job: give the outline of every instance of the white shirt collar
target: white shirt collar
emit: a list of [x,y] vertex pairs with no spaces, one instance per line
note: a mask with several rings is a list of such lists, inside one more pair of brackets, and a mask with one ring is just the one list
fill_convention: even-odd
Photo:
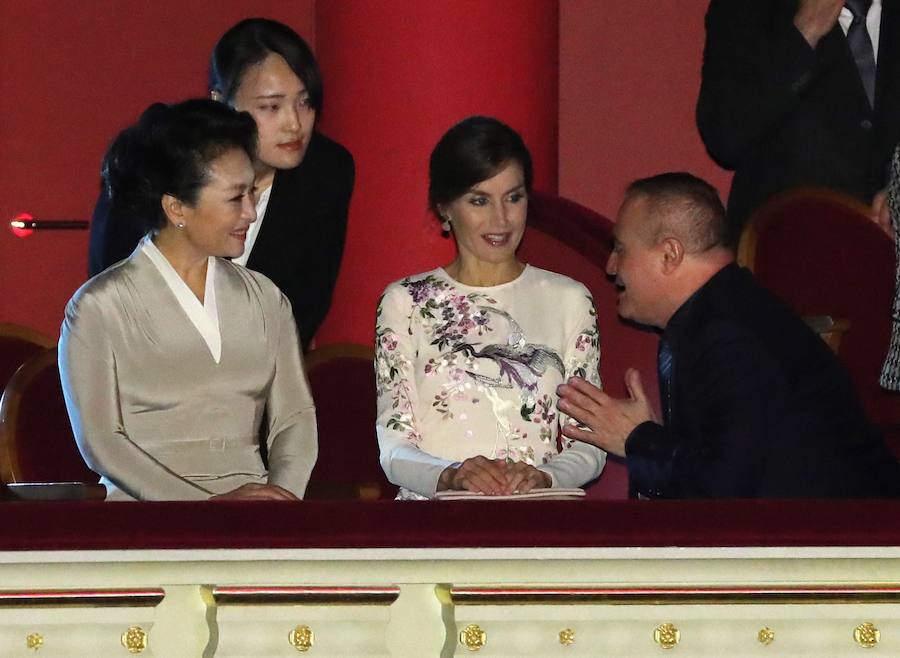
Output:
[[272,186],[270,186],[260,193],[256,205],[256,221],[250,224],[246,235],[244,251],[240,257],[232,259],[232,262],[245,267],[257,237],[263,221],[271,194]]
[[219,364],[221,357],[221,338],[215,290],[215,278],[217,259],[213,257],[208,258],[207,270],[204,294],[204,300],[202,304],[175,270],[164,255],[151,240],[151,236],[147,234],[142,241],[141,248],[155,266],[174,295],[180,306],[198,331],[206,344],[215,362]]

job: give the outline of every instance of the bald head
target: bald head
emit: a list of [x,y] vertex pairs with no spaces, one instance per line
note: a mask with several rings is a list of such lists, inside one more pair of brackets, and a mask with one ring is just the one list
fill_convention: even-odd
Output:
[[682,244],[686,254],[699,255],[717,248],[731,249],[727,243],[727,233],[724,208],[715,188],[696,176],[682,172],[671,172],[635,181],[626,189],[625,202],[640,199],[647,204],[649,221],[642,228],[643,235],[649,244],[656,244],[666,238],[675,238]]

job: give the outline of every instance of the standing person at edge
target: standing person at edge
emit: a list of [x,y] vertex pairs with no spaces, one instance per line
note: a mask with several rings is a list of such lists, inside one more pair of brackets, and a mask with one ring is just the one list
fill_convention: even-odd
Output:
[[632,493],[647,497],[838,497],[897,496],[900,492],[900,468],[866,417],[850,380],[834,354],[788,307],[755,282],[751,274],[735,264],[733,251],[725,245],[725,213],[714,187],[687,173],[669,173],[631,183],[614,226],[615,245],[606,267],[619,289],[618,310],[623,318],[662,329],[658,364],[664,422],[658,422],[644,394],[637,370],[625,372],[630,399],[614,399],[579,377],[560,387],[559,409],[590,428],[590,432],[568,424],[562,433],[626,458]]
[[[329,308],[343,252],[349,205],[355,177],[353,157],[344,147],[314,130],[324,100],[321,75],[313,54],[304,40],[286,25],[264,18],[250,18],[237,23],[222,36],[214,48],[209,65],[209,89],[213,98],[252,115],[258,126],[259,144],[254,166],[257,219],[249,231],[244,252],[233,261],[268,276],[285,294],[291,302],[303,347],[308,349]],[[108,190],[103,190],[93,215],[90,240],[89,269],[92,276],[130,255],[143,236],[143,228],[127,217],[109,217]]]
[[729,241],[734,245],[750,214],[774,194],[798,186],[826,186],[872,203],[872,217],[886,227],[889,223],[884,194],[889,160],[894,146],[900,141],[900,0],[712,0],[706,18],[706,42],[697,112],[698,129],[711,156],[722,166],[735,172],[728,201]]

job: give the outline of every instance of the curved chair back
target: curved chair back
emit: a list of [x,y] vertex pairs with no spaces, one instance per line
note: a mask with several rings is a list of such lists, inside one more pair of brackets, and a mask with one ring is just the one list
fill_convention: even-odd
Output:
[[64,401],[58,369],[56,348],[43,352],[29,359],[11,378],[0,401],[0,480],[3,484],[67,482],[98,483],[99,476],[87,468],[77,448]]
[[397,488],[388,481],[380,465],[378,444],[375,432],[376,412],[376,396],[373,365],[374,353],[373,347],[353,344],[337,344],[315,348],[304,356],[305,364],[316,409],[319,448],[317,462],[312,472],[305,497],[310,499],[338,497],[367,499],[394,498]]
[[900,430],[900,394],[884,391],[879,385],[879,374],[889,346],[895,275],[895,249],[893,244],[869,218],[869,208],[861,202],[830,190],[816,189],[799,189],[778,196],[755,213],[743,233],[739,249],[739,262],[753,270],[758,280],[784,300],[801,316],[829,316],[846,324],[836,352],[851,375],[870,417],[889,436]]
[[19,367],[35,354],[55,346],[54,341],[35,330],[26,326],[10,323],[0,323],[0,394],[9,380]]
[[[624,372],[629,367],[636,367],[641,373],[645,389],[658,409],[659,394],[656,367],[657,333],[622,322],[617,313],[617,293],[605,271],[606,263],[611,252],[613,221],[572,201],[551,194],[536,192],[529,199],[528,224],[519,253],[522,259],[536,266],[564,274],[583,283],[592,294],[597,312],[601,338],[601,373],[604,389],[613,396],[622,397],[627,395],[624,383]],[[622,461],[610,456],[603,474],[595,484],[587,488],[589,498],[627,498],[627,471]]]

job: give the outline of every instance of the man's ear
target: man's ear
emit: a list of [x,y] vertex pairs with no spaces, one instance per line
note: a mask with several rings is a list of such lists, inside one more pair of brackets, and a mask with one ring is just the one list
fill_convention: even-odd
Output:
[[161,206],[167,218],[168,223],[177,228],[181,228],[184,226],[185,212],[186,208],[183,202],[177,198],[169,194],[164,194],[161,199]]
[[674,237],[667,237],[662,240],[660,244],[663,262],[662,261],[663,273],[669,274],[675,271],[682,263],[684,258],[684,247],[680,240]]

